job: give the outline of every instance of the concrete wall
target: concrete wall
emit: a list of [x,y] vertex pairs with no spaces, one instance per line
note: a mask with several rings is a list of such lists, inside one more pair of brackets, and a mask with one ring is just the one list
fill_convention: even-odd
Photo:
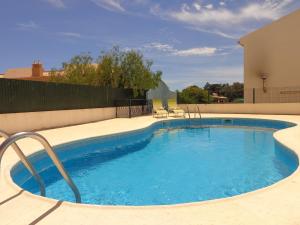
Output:
[[[13,133],[24,131],[40,130],[61,127],[93,122],[115,118],[116,114],[116,108],[112,107],[112,108],[81,109],[75,110],[50,111],[21,113],[0,114],[0,129],[12,134]],[[221,113],[244,114],[283,114],[300,115],[300,103],[283,103],[281,104],[199,104],[199,106],[201,113]],[[197,112],[196,105],[188,105],[191,112]],[[186,105],[178,105],[182,108],[187,111]]]
[[[274,104],[266,103],[262,103],[260,104],[200,104],[198,105],[201,113],[222,113],[224,114],[228,113],[233,114],[269,114],[290,115],[300,115],[300,103],[277,103],[279,104],[272,103]],[[191,113],[192,112],[197,112],[197,109],[196,105],[189,104],[188,106]],[[179,106],[187,112],[187,106],[185,105],[179,105]]]
[[[300,23],[300,10],[299,10],[291,14],[276,21],[271,24],[245,36],[246,37],[241,38],[240,42],[244,47],[244,72],[245,94],[245,102],[248,103],[252,102],[252,91],[249,89],[256,88],[263,88],[263,83],[260,74],[265,73],[268,77],[266,81],[267,92],[274,87],[300,87],[300,65],[299,61],[300,57],[300,31],[299,27]],[[290,103],[293,96],[289,94]]]
[[112,107],[113,108],[106,108],[84,109],[72,110],[52,111],[36,112],[20,113],[4,114],[0,114],[0,129],[9,133],[14,133],[24,131],[40,130],[58,127],[68,126],[73,125],[86,123],[98,121],[115,118],[116,114],[116,108]]

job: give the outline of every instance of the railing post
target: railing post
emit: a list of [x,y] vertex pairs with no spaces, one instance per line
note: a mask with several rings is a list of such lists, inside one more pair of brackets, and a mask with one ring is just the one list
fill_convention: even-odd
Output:
[[207,91],[207,101],[208,105],[210,102],[210,98],[209,91]]
[[118,118],[118,109],[117,100],[115,100],[115,103],[116,113],[115,117]]
[[256,102],[256,91],[254,87],[253,89],[253,104],[257,103]]
[[131,118],[131,99],[129,99],[129,118]]

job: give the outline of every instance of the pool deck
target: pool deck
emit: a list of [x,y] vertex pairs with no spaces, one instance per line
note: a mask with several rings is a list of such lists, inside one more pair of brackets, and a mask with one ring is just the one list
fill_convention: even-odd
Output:
[[[165,206],[128,207],[84,205],[58,201],[37,196],[21,189],[13,182],[10,176],[10,169],[19,160],[12,149],[8,149],[2,160],[0,182],[0,225],[45,224],[53,224],[62,225],[67,224],[94,225],[98,224],[109,225],[300,225],[300,173],[299,168],[290,176],[275,184],[259,190],[229,198],[196,203]],[[52,146],[76,140],[144,128],[159,120],[148,116],[129,119],[115,119],[81,125],[41,131],[39,133],[45,136]],[[274,134],[277,140],[292,150],[299,156],[300,152],[300,116],[270,115],[204,114],[203,118],[214,117],[252,118],[282,120],[297,123],[297,126],[279,131]],[[28,139],[17,142],[27,155],[31,154],[41,149],[37,142]]]

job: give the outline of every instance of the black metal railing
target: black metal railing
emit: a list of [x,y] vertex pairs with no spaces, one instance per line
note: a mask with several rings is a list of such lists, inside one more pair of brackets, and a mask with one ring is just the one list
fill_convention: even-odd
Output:
[[115,101],[116,111],[116,117],[119,118],[130,118],[139,116],[146,115],[150,114],[152,111],[152,106],[151,101],[144,99],[121,99]]
[[245,102],[248,103],[299,103],[300,101],[300,87],[266,87],[265,89],[261,88],[259,88],[245,89]]

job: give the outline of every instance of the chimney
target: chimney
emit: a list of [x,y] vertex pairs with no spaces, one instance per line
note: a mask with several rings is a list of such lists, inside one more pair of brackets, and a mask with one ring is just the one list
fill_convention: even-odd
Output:
[[43,76],[43,72],[44,72],[43,66],[39,60],[38,61],[34,61],[32,65],[32,76],[35,77],[39,77]]

